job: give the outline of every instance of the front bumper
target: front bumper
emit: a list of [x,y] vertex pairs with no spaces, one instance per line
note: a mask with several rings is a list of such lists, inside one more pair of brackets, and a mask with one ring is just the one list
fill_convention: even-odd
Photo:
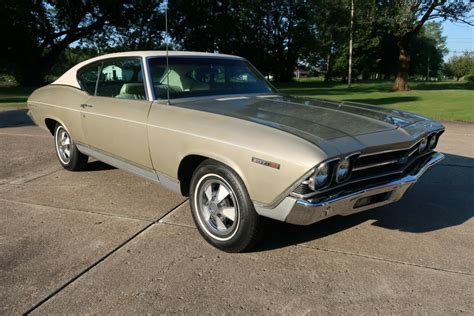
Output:
[[285,221],[289,223],[300,225],[308,225],[332,216],[339,215],[345,216],[392,203],[400,200],[407,190],[430,168],[444,159],[444,155],[440,153],[433,153],[424,159],[424,161],[408,174],[399,179],[371,186],[358,191],[348,192],[343,192],[338,195],[328,197],[322,200],[302,199],[297,199],[293,197],[286,197],[275,209],[267,209],[257,208],[257,212],[262,215]]

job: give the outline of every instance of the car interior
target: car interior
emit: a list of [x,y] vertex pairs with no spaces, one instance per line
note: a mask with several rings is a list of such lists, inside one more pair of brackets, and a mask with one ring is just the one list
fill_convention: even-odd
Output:
[[132,59],[130,60],[121,60],[105,62],[102,67],[99,78],[96,95],[99,96],[104,96],[122,99],[142,100],[146,100],[143,76],[141,69],[141,64],[139,60]]
[[[168,67],[162,58],[156,62],[149,63],[155,94],[158,99],[167,99],[168,87],[171,98],[240,93],[270,92],[271,88],[253,73],[243,61],[230,61],[214,60],[210,62],[203,60],[187,59],[182,62],[171,62]],[[118,59],[105,61],[101,64],[92,65],[79,72],[78,79],[82,86],[89,94],[99,96],[133,100],[147,100],[140,59],[134,58],[130,59]],[[96,80],[99,71],[98,83]]]
[[255,76],[243,62],[237,61],[229,61],[215,60],[209,61],[198,59],[192,59],[172,58],[167,69],[164,59],[157,61],[153,60],[149,63],[155,92],[158,99],[165,99],[167,96],[167,86],[169,86],[169,93],[171,98],[213,95],[234,93],[255,92],[269,92],[269,87]]

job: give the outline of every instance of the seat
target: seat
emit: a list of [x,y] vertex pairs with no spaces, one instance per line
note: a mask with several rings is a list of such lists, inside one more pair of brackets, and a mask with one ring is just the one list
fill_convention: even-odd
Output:
[[121,93],[116,96],[116,98],[125,99],[140,100],[144,100],[146,99],[145,95],[144,84],[142,83],[126,83],[122,85],[120,92]]

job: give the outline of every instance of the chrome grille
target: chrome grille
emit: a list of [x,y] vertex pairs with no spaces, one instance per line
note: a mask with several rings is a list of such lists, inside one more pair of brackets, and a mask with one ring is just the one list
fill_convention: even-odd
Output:
[[[432,150],[429,149],[419,154],[418,150],[421,140],[420,140],[409,148],[402,149],[383,152],[364,154],[358,157],[354,164],[351,177],[351,182],[364,180],[373,178],[377,178],[404,172],[405,168],[411,164],[414,160]],[[428,137],[428,141],[432,137],[438,137],[444,132],[442,131],[431,133]]]
[[416,146],[413,154],[411,154],[414,148],[377,154],[372,154],[359,157],[355,162],[352,173],[351,179],[356,180],[371,177],[382,176],[402,170],[408,164],[419,155]]
[[[337,189],[339,190],[354,186],[365,185],[378,181],[382,181],[385,179],[392,179],[405,173],[409,170],[427,155],[432,152],[432,149],[428,149],[420,154],[418,150],[419,146],[421,139],[409,148],[363,154],[357,157],[353,164],[352,172],[348,181],[337,183],[335,180],[335,165],[331,169],[332,179],[329,185],[315,191],[310,188],[308,178],[292,190],[292,194],[297,197],[308,197],[320,194],[326,194],[333,192]],[[439,138],[444,130],[434,132],[427,136],[428,142],[433,137],[438,137],[434,146],[435,148]],[[341,158],[332,159],[336,162]]]
[[385,153],[377,154],[373,154],[366,156],[362,156],[358,158],[354,165],[351,178],[352,181],[358,181],[371,178],[382,177],[384,176],[403,172],[406,166],[408,165],[421,154],[418,151],[418,145],[413,148]]
[[305,195],[310,193],[313,192],[309,186],[307,182],[308,181],[305,181],[297,186],[293,191],[293,193],[300,195]]

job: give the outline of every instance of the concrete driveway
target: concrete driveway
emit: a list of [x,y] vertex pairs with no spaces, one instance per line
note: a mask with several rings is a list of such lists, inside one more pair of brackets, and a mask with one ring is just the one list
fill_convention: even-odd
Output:
[[226,254],[211,247],[200,236],[192,223],[188,201],[144,180],[98,162],[91,162],[88,171],[74,173],[63,170],[56,161],[51,135],[30,124],[23,110],[0,113],[0,314],[121,313],[240,313],[294,314],[313,313],[474,313],[474,124],[448,123],[438,150],[447,153],[447,159],[428,174],[397,204],[347,217],[334,218],[306,227],[293,226],[276,222],[268,222],[264,243],[254,252],[242,254]]

